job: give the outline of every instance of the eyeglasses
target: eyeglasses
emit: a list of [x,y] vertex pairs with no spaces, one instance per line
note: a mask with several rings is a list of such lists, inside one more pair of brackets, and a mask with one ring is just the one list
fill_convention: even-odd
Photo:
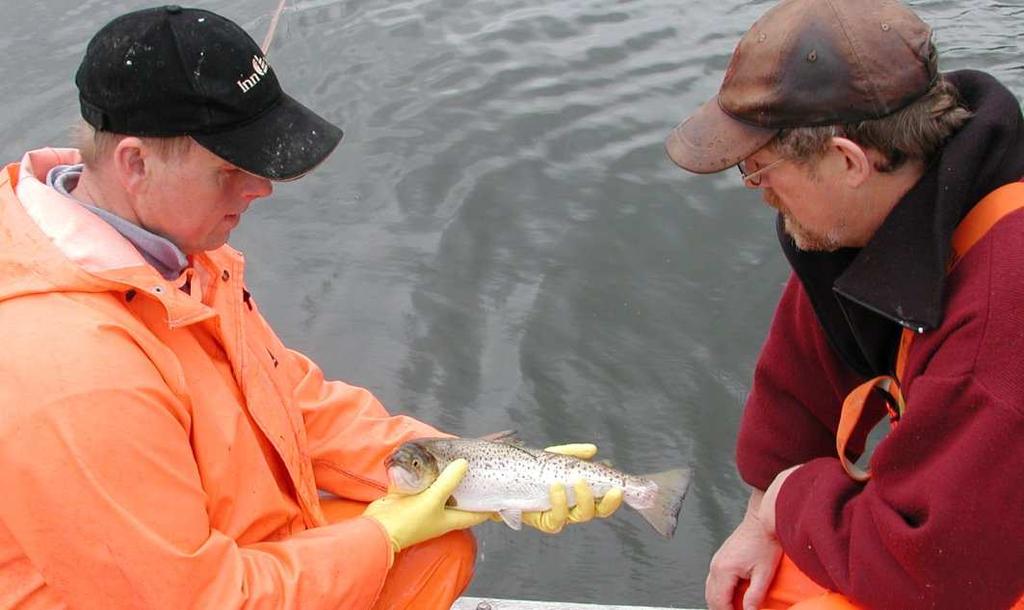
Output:
[[742,161],[736,166],[742,177],[744,183],[755,187],[760,186],[762,176],[764,172],[786,161],[786,157],[782,157],[752,172],[747,172],[744,167],[746,160]]

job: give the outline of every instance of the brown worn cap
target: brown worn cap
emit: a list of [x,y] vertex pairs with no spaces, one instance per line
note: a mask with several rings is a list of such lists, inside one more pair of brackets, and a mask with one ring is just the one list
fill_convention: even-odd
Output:
[[838,124],[879,118],[899,110],[927,92],[938,76],[931,60],[931,28],[906,6],[895,0],[783,0],[762,16],[747,32],[736,47],[717,96],[672,130],[665,143],[669,157],[680,167],[698,173],[715,173],[738,163],[769,142],[783,128]]

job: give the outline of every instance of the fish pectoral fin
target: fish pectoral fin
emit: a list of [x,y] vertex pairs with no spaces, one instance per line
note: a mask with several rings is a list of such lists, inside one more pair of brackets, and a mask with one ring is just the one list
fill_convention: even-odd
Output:
[[522,511],[518,510],[507,509],[499,511],[500,516],[507,526],[514,530],[521,530],[522,526]]

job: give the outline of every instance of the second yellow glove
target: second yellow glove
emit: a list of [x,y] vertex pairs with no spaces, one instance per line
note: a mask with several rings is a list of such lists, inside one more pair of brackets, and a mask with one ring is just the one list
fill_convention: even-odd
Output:
[[[567,524],[584,523],[596,517],[605,518],[613,514],[622,505],[624,491],[620,488],[612,489],[596,502],[593,493],[587,481],[581,480],[573,484],[575,504],[570,510],[564,483],[554,483],[549,490],[551,508],[545,511],[528,512],[522,513],[522,522],[540,531],[550,534],[559,533]],[[545,451],[590,460],[597,452],[597,446],[588,443],[559,445],[546,448]]]

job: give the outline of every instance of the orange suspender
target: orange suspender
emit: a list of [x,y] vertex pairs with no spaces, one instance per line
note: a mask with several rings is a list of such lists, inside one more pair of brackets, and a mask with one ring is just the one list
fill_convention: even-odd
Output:
[[[4,169],[7,175],[6,177],[9,181],[12,189],[16,188],[19,176],[20,164],[16,163],[12,163],[7,165]],[[1,184],[7,180],[0,180],[0,186]]]
[[[841,463],[851,478],[863,482],[870,478],[870,471],[860,468],[846,457],[846,447],[852,432],[860,418],[866,403],[875,388],[879,388],[886,399],[891,426],[895,426],[905,407],[905,401],[901,389],[901,382],[905,377],[907,358],[915,333],[905,327],[901,335],[895,369],[895,376],[884,375],[876,377],[855,388],[844,400],[837,431],[836,450]],[[1003,217],[1016,210],[1024,208],[1024,182],[1015,182],[999,188],[988,195],[977,204],[958,225],[951,240],[952,252],[946,271],[950,272],[976,242]]]

